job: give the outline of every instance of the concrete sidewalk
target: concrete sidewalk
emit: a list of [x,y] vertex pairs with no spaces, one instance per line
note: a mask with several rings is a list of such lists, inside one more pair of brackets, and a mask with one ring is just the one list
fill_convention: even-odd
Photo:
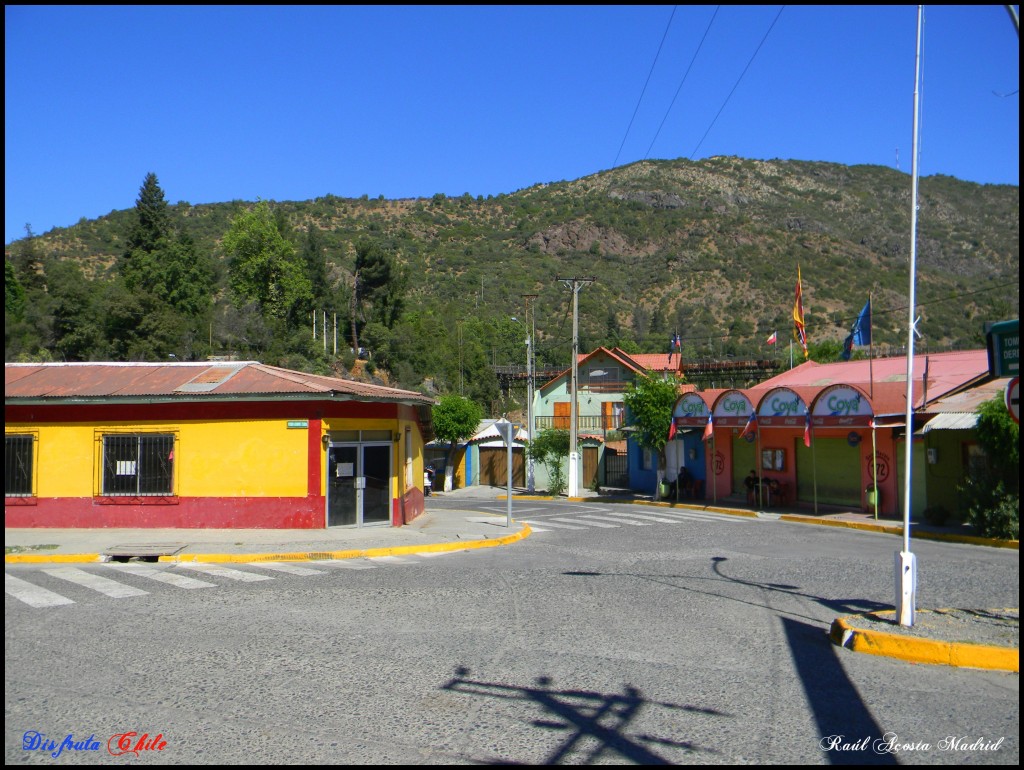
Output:
[[449,510],[437,508],[426,512],[406,526],[335,527],[320,529],[140,529],[131,528],[87,529],[52,528],[5,529],[5,563],[77,562],[84,563],[134,559],[164,562],[235,562],[339,559],[456,550],[504,545],[529,536],[529,526],[513,520],[508,528],[506,516],[483,514],[469,510]]

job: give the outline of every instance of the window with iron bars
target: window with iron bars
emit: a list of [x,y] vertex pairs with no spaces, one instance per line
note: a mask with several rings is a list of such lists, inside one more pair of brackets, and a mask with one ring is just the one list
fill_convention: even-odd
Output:
[[34,495],[33,482],[34,436],[25,434],[5,435],[5,496],[14,497],[25,497]]
[[173,495],[174,436],[170,434],[139,434],[135,435],[107,435],[103,437],[103,469],[102,496],[154,496]]

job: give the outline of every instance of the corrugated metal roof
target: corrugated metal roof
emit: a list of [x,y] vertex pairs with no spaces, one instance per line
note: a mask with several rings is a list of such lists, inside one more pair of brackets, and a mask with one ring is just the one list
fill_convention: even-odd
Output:
[[[865,391],[873,384],[877,392],[879,385],[906,387],[907,356],[867,359],[825,364],[808,361],[759,384],[758,388],[779,386],[812,385],[822,387],[833,384],[855,385]],[[921,406],[921,400],[926,397],[929,402],[965,388],[988,376],[988,355],[985,349],[936,353],[916,353],[914,357],[915,408]],[[927,370],[927,388],[918,388]]]
[[927,433],[933,430],[965,430],[974,429],[977,425],[977,414],[971,413],[957,413],[949,412],[939,414],[934,417],[920,429],[914,433],[921,434]]
[[332,377],[311,374],[264,365],[254,361],[238,362],[112,363],[5,364],[5,401],[32,400],[83,400],[123,402],[165,398],[190,399],[216,397],[278,397],[301,396],[354,400],[432,404],[434,400],[420,393]]

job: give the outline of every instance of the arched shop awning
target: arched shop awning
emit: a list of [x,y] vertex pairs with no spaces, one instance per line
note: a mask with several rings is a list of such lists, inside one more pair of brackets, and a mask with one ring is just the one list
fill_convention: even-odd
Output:
[[769,390],[758,400],[757,405],[758,424],[761,429],[776,427],[804,427],[808,410],[807,404],[801,396],[789,387],[780,387]]
[[743,391],[731,389],[724,392],[715,400],[712,411],[715,430],[722,428],[744,427],[753,411],[752,401]]
[[842,384],[828,386],[820,392],[810,405],[813,428],[850,428],[871,427],[874,411],[868,395],[854,386]]
[[710,410],[709,406],[699,394],[694,392],[685,394],[678,399],[673,411],[673,419],[677,430],[682,430],[696,428],[703,429],[706,425]]

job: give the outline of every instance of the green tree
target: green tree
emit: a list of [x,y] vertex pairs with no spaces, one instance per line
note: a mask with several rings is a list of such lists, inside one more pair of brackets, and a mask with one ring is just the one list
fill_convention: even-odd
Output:
[[623,399],[627,412],[627,424],[636,429],[633,435],[639,447],[655,452],[659,460],[654,497],[656,498],[666,467],[665,448],[672,419],[672,414],[684,379],[677,376],[665,379],[658,377],[640,375],[627,386]]
[[15,274],[26,290],[46,291],[44,266],[45,260],[38,236],[33,232],[30,225],[26,223],[25,228],[26,235],[12,246],[11,260],[15,269]]
[[444,487],[444,491],[451,491],[454,466],[454,455],[458,442],[471,438],[477,432],[483,413],[481,407],[473,401],[457,395],[451,394],[442,397],[432,409],[432,419],[435,436],[440,440],[449,444],[447,455]]
[[135,251],[151,252],[155,250],[159,241],[170,236],[172,228],[169,209],[162,190],[154,173],[148,172],[140,189],[135,209],[136,219],[132,226],[127,239],[127,253],[129,257]]
[[14,266],[10,260],[5,260],[5,316],[12,320],[21,321],[24,315],[26,291],[16,276]]
[[985,454],[986,464],[981,470],[966,479],[960,488],[968,521],[984,536],[1019,540],[1019,426],[1010,416],[1002,396],[997,396],[979,406],[976,431],[978,442]]
[[266,201],[259,201],[253,209],[245,211],[235,217],[222,242],[225,251],[229,256],[229,285],[237,307],[251,301],[256,302],[264,315],[280,321],[287,320],[292,313],[309,306],[312,295],[312,287],[293,245],[282,236]]
[[378,242],[362,238],[356,246],[356,257],[353,280],[353,291],[350,313],[353,349],[358,351],[360,333],[364,325],[371,322],[380,323],[390,330],[394,327],[404,308],[404,299],[407,287],[407,278],[392,254],[381,247]]
[[325,246],[321,230],[316,225],[310,224],[305,238],[302,245],[301,256],[305,269],[306,275],[310,282],[312,294],[312,309],[316,309],[330,313],[336,312],[338,308],[334,306],[331,290]]
[[530,458],[544,466],[548,475],[548,493],[555,496],[562,494],[567,486],[566,472],[564,464],[569,454],[570,440],[569,430],[561,429],[546,429],[539,432],[532,441],[527,444],[527,454]]

